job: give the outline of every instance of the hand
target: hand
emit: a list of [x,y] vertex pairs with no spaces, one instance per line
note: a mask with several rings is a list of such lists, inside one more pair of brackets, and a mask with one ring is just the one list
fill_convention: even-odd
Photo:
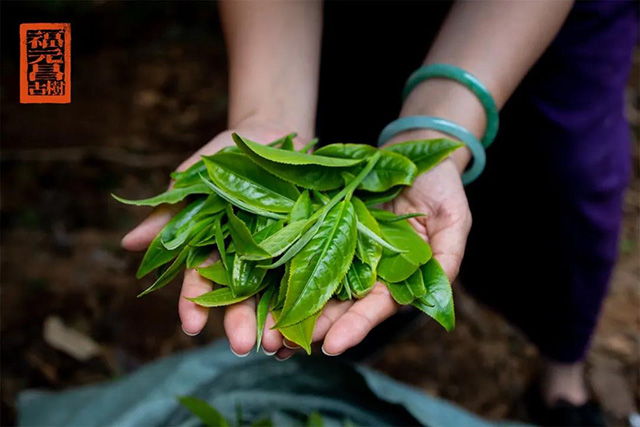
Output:
[[[470,155],[462,150],[458,153],[454,153],[455,159],[447,159],[430,171],[418,177],[412,187],[408,188],[397,198],[384,207],[399,215],[418,212],[427,214],[427,217],[417,217],[409,220],[416,230],[432,247],[433,255],[440,263],[452,282],[456,277],[464,254],[466,241],[471,225],[471,215],[460,177],[460,171],[464,169]],[[317,322],[313,337],[314,342],[323,341],[323,353],[330,355],[338,355],[361,342],[374,327],[395,313],[400,307],[392,298],[387,288],[381,283],[377,283],[371,292],[365,297],[355,302],[330,300]],[[277,358],[289,358],[296,350],[283,348],[277,352]],[[424,138],[426,135],[420,135],[413,139]]]
[[[201,156],[214,154],[224,147],[233,145],[231,135],[234,131],[255,141],[273,141],[291,132],[288,127],[256,120],[245,120],[234,129],[222,132],[181,164],[176,170],[181,171],[200,160]],[[212,290],[214,283],[200,276],[193,268],[185,271],[178,309],[183,331],[188,335],[193,336],[201,332],[207,321],[209,309],[197,305],[185,298],[199,296]],[[256,332],[255,298],[249,298],[243,302],[227,307],[224,316],[224,327],[232,349],[238,355],[248,354],[255,344]],[[174,214],[181,209],[184,205],[162,206],[157,208],[141,223],[123,238],[122,245],[125,249],[132,251],[143,251]],[[269,329],[273,324],[272,317],[264,332],[263,343],[264,348],[279,348],[282,344],[282,337],[278,331]],[[209,265],[219,258],[216,251],[204,265]]]

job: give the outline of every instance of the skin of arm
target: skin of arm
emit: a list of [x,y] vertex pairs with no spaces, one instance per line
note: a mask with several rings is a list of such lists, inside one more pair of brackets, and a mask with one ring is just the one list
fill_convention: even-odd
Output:
[[[229,105],[228,130],[218,135],[177,168],[182,171],[199,160],[202,154],[212,154],[232,144],[231,133],[235,131],[256,141],[269,142],[294,131],[299,134],[295,144],[302,145],[313,136],[316,111],[322,18],[322,4],[314,1],[302,2],[281,1],[259,2],[231,1],[220,1],[220,11],[229,57]],[[226,308],[224,319],[225,330],[233,352],[239,355],[248,354],[256,343],[255,299],[250,299]],[[195,297],[212,290],[213,283],[199,276],[195,270],[186,270],[178,307],[183,330],[189,335],[196,335],[204,328],[208,317],[208,310],[189,301],[185,297]],[[181,206],[161,206],[153,211],[151,215],[123,238],[122,247],[134,251],[145,250],[155,236]],[[263,338],[263,349],[273,353],[282,346],[282,336],[276,331],[269,328],[275,323],[269,315]],[[218,257],[216,253],[206,262],[211,263]]]
[[[454,5],[424,63],[445,63],[455,65],[470,72],[486,85],[499,107],[503,106],[532,66],[542,54],[560,29],[572,6],[572,1],[543,0],[532,2],[500,1],[460,1]],[[431,245],[434,253],[452,281],[457,276],[471,224],[471,216],[460,177],[471,158],[471,152],[465,148],[458,150],[449,158],[429,172],[418,177],[413,185],[386,207],[398,214],[417,212],[427,213],[427,217],[414,218],[409,221]],[[369,295],[353,304],[335,303],[319,318],[314,339],[324,340],[323,350],[326,354],[337,355],[356,345],[378,324],[396,312],[398,308],[384,285],[378,283]],[[457,82],[441,79],[430,79],[417,86],[404,103],[400,116],[431,115],[451,120],[463,126],[480,138],[486,126],[485,114],[482,106],[473,93]],[[391,142],[443,137],[439,132],[425,130],[400,133]]]

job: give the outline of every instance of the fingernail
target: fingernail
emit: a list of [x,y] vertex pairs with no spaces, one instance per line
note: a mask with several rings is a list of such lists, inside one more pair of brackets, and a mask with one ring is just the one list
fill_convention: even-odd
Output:
[[289,342],[285,339],[283,339],[283,346],[289,349],[296,350],[302,347],[298,346],[300,345],[294,344],[292,345],[288,343]]
[[272,356],[276,354],[277,350],[272,352],[268,352],[263,348],[262,350],[265,355],[268,356]]
[[232,347],[230,347],[230,351],[236,356],[240,358],[242,358],[247,357],[250,353],[250,351],[244,354],[239,354],[234,351]]
[[293,354],[290,355],[283,358],[281,358],[277,356],[275,356],[275,360],[279,361],[280,362],[286,361],[287,360],[293,356]]
[[327,356],[332,357],[337,356],[341,354],[343,353],[337,353],[333,354],[329,353],[325,350],[324,345],[321,347],[321,351]]
[[184,333],[188,336],[192,337],[196,336],[201,332],[199,331],[195,333],[191,333],[187,332],[184,328],[184,326],[181,326],[182,329]]

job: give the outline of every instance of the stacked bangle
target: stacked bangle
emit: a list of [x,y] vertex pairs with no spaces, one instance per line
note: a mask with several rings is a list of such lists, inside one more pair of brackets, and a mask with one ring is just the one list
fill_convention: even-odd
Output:
[[449,135],[465,143],[469,148],[473,155],[474,159],[470,168],[462,174],[462,181],[465,185],[476,179],[482,172],[485,166],[486,161],[486,157],[484,149],[482,145],[475,136],[463,127],[455,123],[445,119],[429,116],[410,116],[397,119],[386,126],[379,135],[378,144],[380,146],[389,141],[392,137],[401,132],[409,130],[422,129],[433,129]]
[[489,147],[494,140],[498,131],[499,121],[499,116],[496,104],[488,90],[478,79],[468,72],[458,67],[447,64],[431,64],[420,68],[413,73],[407,80],[403,93],[403,99],[406,99],[413,89],[420,83],[430,78],[442,78],[454,80],[464,85],[476,95],[483,106],[486,114],[486,130],[484,135],[481,140],[484,147]]

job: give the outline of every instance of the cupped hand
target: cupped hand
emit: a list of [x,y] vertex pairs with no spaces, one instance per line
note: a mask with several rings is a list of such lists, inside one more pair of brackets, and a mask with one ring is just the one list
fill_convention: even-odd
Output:
[[[413,218],[409,220],[420,236],[430,243],[434,256],[442,266],[451,282],[457,276],[464,253],[466,241],[471,225],[471,216],[460,176],[460,169],[450,157],[430,171],[418,177],[412,187],[405,189],[402,194],[384,207],[399,215],[420,212],[427,216]],[[313,342],[323,341],[322,351],[328,355],[338,355],[360,343],[373,328],[392,315],[401,307],[394,301],[385,285],[377,283],[369,294],[360,300],[353,302],[349,301],[341,302],[333,300],[328,303],[318,320],[313,335]],[[276,356],[280,358],[290,357],[295,351],[287,348],[280,349]]]
[[[197,335],[204,327],[208,319],[209,309],[200,306],[186,299],[199,296],[212,290],[215,284],[199,275],[195,269],[186,269],[184,276],[181,293],[178,304],[178,309],[183,331],[190,336]],[[250,298],[242,302],[227,307],[224,316],[224,327],[232,349],[237,355],[247,355],[256,343],[256,317],[255,313],[256,303],[255,298]],[[235,129],[222,132],[181,164],[176,171],[183,171],[201,159],[201,156],[214,154],[224,147],[234,145],[231,136],[234,131],[255,141],[266,142],[275,140],[289,133],[289,129],[276,124],[246,120]],[[141,223],[127,234],[122,241],[122,246],[129,251],[144,251],[156,235],[183,205],[163,205],[158,207]],[[282,337],[278,331],[269,329],[270,325],[266,325],[262,347],[277,350],[282,344]],[[209,265],[219,258],[216,251],[203,265]],[[270,319],[272,327],[274,319]]]

